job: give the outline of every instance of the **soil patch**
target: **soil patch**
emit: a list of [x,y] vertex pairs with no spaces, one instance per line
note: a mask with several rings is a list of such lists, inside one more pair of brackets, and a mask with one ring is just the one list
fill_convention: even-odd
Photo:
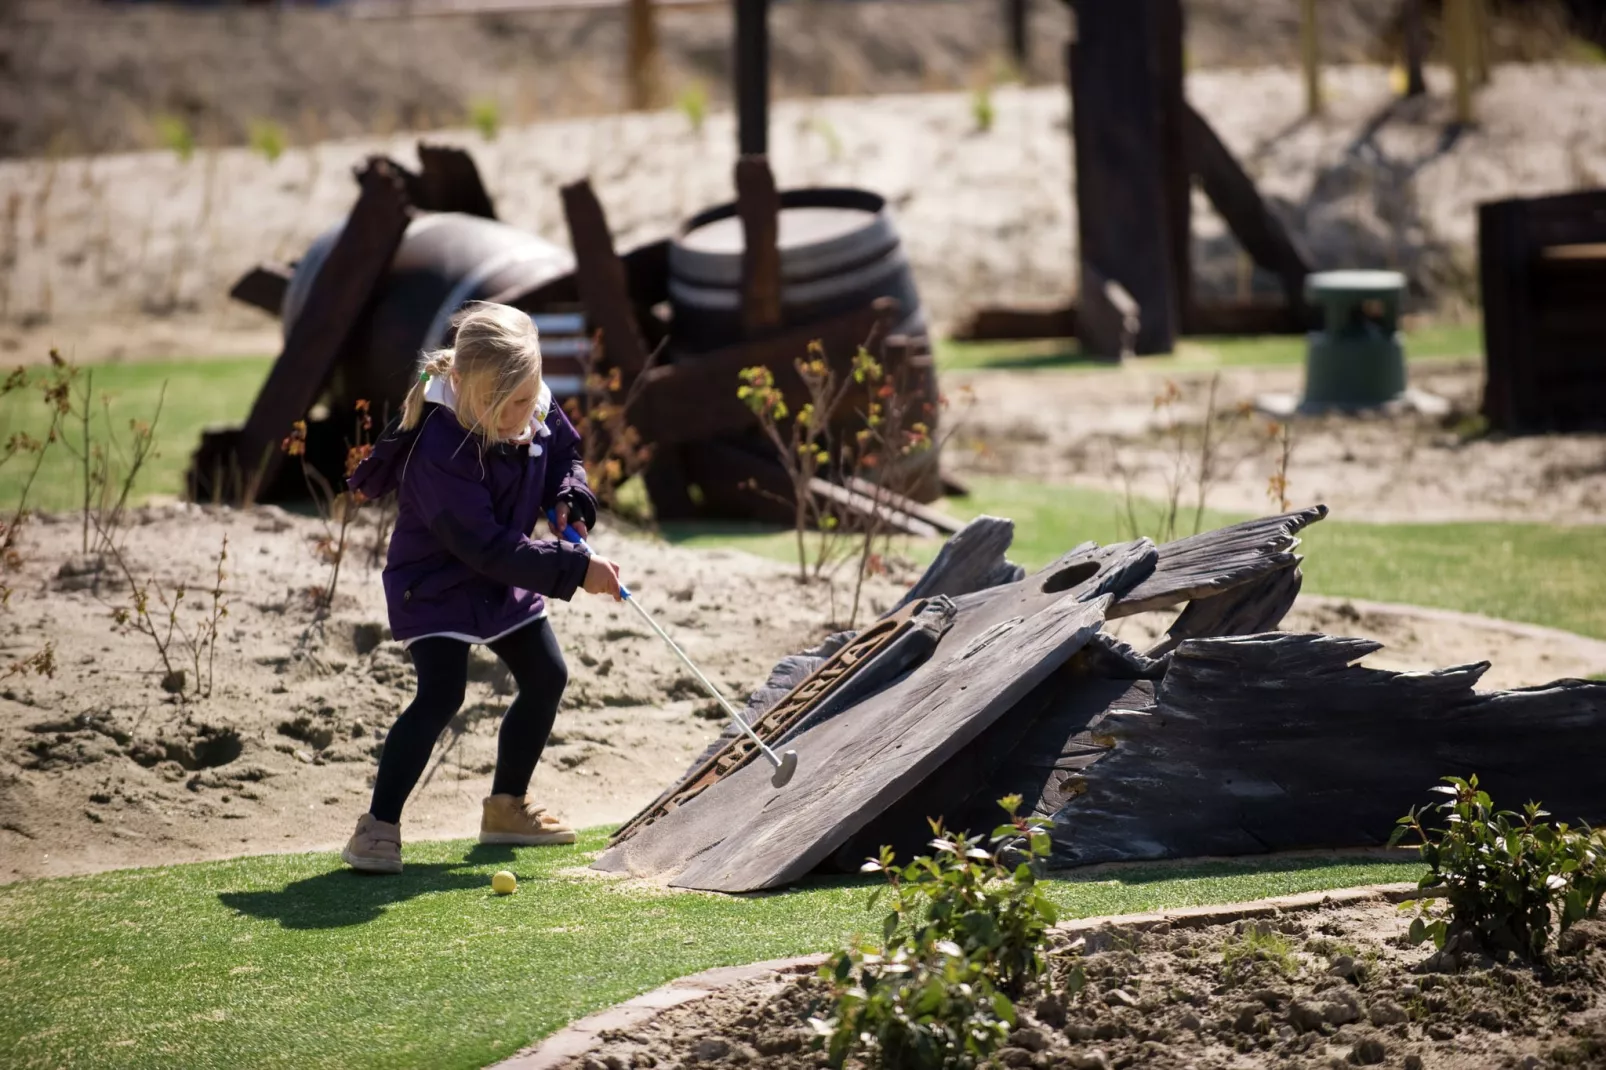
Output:
[[[1542,969],[1470,955],[1434,956],[1432,946],[1410,947],[1403,939],[1409,919],[1388,902],[1375,901],[1194,928],[1152,919],[1139,928],[1103,928],[1079,934],[1057,933],[1050,969],[1056,983],[1018,1000],[1021,1019],[995,1064],[1056,1070],[1120,1070],[1124,1068],[1343,1068],[1374,1065],[1415,1070],[1500,1070],[1606,1066],[1606,921],[1580,922],[1550,966]],[[776,1070],[812,1070],[826,1064],[812,1048],[807,1018],[828,1011],[828,990],[821,981],[770,974],[674,1009],[627,1030],[605,1033],[591,1053],[564,1064],[575,1070],[627,1067],[762,1066]],[[1063,980],[1079,959],[1088,981],[1080,992],[1066,997]]]

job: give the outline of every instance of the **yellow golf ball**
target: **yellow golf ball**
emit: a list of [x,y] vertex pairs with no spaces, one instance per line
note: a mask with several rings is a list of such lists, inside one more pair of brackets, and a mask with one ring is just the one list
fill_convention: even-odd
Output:
[[495,873],[491,879],[492,890],[499,895],[509,895],[517,890],[517,878],[511,871],[503,870]]

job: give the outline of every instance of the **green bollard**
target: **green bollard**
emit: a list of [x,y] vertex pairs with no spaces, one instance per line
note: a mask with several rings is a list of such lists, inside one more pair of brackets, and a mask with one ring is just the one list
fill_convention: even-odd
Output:
[[1307,412],[1329,409],[1362,409],[1380,406],[1401,398],[1406,392],[1406,366],[1398,328],[1400,305],[1407,279],[1398,272],[1373,270],[1349,270],[1315,273],[1306,277],[1306,300],[1323,308],[1323,328],[1308,334],[1305,387],[1300,409]]

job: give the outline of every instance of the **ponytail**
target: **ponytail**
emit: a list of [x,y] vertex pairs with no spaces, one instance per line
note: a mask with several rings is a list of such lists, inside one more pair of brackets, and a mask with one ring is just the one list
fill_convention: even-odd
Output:
[[441,349],[424,354],[419,363],[418,377],[411,386],[403,403],[400,426],[403,431],[415,430],[421,421],[428,378],[447,376],[453,370],[455,352],[451,349]]

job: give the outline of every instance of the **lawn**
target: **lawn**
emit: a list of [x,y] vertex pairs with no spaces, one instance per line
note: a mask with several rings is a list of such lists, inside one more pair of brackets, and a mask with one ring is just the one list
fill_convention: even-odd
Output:
[[[155,422],[155,453],[132,490],[136,501],[154,494],[177,495],[183,491],[185,472],[203,429],[211,425],[243,422],[272,362],[268,358],[218,359],[196,361],[102,364],[81,370],[77,390],[93,387],[91,438],[96,443],[116,442],[126,451],[130,438],[129,421]],[[82,507],[83,485],[80,463],[61,442],[48,449],[29,496],[29,506],[53,511]],[[0,397],[0,444],[21,432],[41,440],[49,429],[52,410],[46,406],[39,388],[48,371],[33,371],[29,387]],[[0,467],[0,506],[14,507],[35,459],[19,454]],[[82,426],[67,426],[68,443],[81,454]]]
[[[1487,522],[1419,524],[1373,524],[1326,519],[1307,530],[1302,538],[1306,592],[1444,608],[1551,626],[1606,639],[1606,529],[1602,524],[1568,527],[1531,523]],[[1006,479],[977,479],[971,497],[942,502],[943,509],[962,519],[984,514],[1013,518],[1017,528],[1011,558],[1029,567],[1041,566],[1084,539],[1105,543],[1131,538],[1120,495],[1094,489]],[[786,561],[796,561],[792,533],[738,526],[666,525],[665,536],[673,542],[707,548],[736,548]],[[1142,504],[1137,517],[1139,532],[1150,535],[1160,529],[1158,505]],[[940,544],[910,540],[901,549],[923,564],[934,556]],[[1240,515],[1207,511],[1201,521],[1206,528],[1247,519]],[[1192,533],[1192,511],[1181,519],[1180,534]]]
[[[654,891],[566,873],[603,845],[605,833],[593,829],[573,848],[517,849],[444,842],[407,845],[405,874],[382,878],[353,875],[330,854],[279,855],[0,886],[0,1046],[7,1066],[140,1067],[480,1067],[501,1058],[577,1017],[703,968],[832,949],[846,937],[880,925],[864,908],[863,880],[820,883],[787,894],[739,898]],[[1413,864],[1288,859],[1128,868],[1050,882],[1051,894],[1068,917],[1118,913],[1415,878]],[[520,891],[504,899],[489,893],[490,873],[510,867],[520,876]]]
[[[1046,370],[1113,371],[1121,367],[1083,354],[1074,339],[1050,339],[1018,342],[957,342],[942,340],[935,345],[939,371],[950,372],[980,370]],[[1137,366],[1145,370],[1165,372],[1207,371],[1221,367],[1296,365],[1304,361],[1307,341],[1303,335],[1191,338],[1180,342],[1174,355],[1143,358]],[[1481,326],[1428,326],[1405,333],[1402,342],[1408,361],[1477,357],[1483,352]]]

